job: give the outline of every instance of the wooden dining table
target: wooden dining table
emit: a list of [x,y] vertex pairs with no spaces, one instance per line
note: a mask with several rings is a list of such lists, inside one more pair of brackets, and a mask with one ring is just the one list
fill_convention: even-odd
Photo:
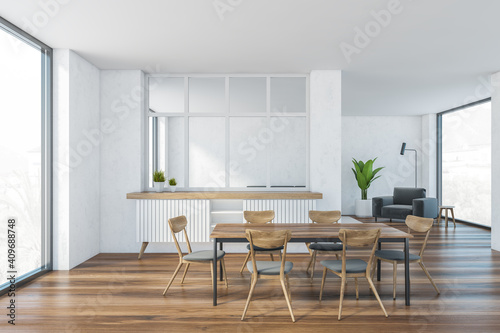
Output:
[[[405,232],[381,223],[362,223],[352,219],[343,219],[347,222],[328,224],[304,223],[271,223],[258,225],[249,223],[220,223],[215,226],[210,236],[213,240],[214,257],[212,262],[214,271],[213,278],[213,305],[217,306],[217,262],[216,258],[217,246],[219,243],[219,249],[223,250],[223,243],[232,243],[247,242],[245,230],[248,229],[266,231],[291,230],[291,238],[289,242],[305,243],[320,242],[329,242],[340,241],[339,236],[340,229],[359,229],[363,230],[381,228],[381,233],[377,249],[381,249],[382,243],[389,242],[402,242],[405,255],[405,261],[404,265],[405,273],[405,305],[410,306],[410,287],[409,264],[409,239],[413,237],[411,234]],[[377,278],[380,282],[381,264],[379,259],[377,263]],[[221,281],[222,279],[222,268],[221,270]]]

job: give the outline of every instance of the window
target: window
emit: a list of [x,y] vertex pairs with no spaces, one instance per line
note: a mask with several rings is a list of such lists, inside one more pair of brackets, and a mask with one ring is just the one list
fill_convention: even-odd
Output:
[[[16,275],[16,283],[23,283],[51,269],[51,181],[50,177],[51,147],[51,60],[52,50],[6,21],[0,18],[0,74],[0,151],[1,161],[0,172],[0,243],[2,245],[2,260],[0,260],[0,293],[6,292],[11,284],[7,280],[7,275]],[[6,223],[12,219],[15,223]]]
[[164,170],[167,178],[176,178],[179,187],[194,189],[198,188],[265,189],[296,188],[303,189],[308,187],[308,132],[309,124],[308,101],[308,77],[304,75],[258,75],[252,76],[238,75],[216,76],[149,76],[148,146],[148,185],[152,188],[152,171],[159,169]]
[[491,102],[486,100],[440,114],[438,118],[438,128],[441,139],[441,156],[439,160],[441,164],[441,200],[444,205],[454,205],[456,218],[466,221],[491,227]]

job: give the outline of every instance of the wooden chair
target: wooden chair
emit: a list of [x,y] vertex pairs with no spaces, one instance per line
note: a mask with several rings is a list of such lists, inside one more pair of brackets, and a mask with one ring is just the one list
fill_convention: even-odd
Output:
[[[268,210],[266,211],[244,211],[244,218],[248,223],[261,224],[271,223],[275,216],[274,210]],[[280,247],[272,248],[268,249],[260,248],[256,248],[256,254],[269,254],[273,262],[274,258],[273,254],[277,254],[281,257],[281,251],[283,248],[282,246]],[[249,251],[240,270],[240,274],[242,273],[249,259],[251,254],[250,249],[250,243],[247,246],[248,251]]]
[[[367,280],[376,298],[386,317],[389,317],[382,303],[371,278],[371,269],[374,259],[374,255],[381,231],[380,227],[379,229],[357,230],[340,229],[339,236],[343,244],[342,255],[342,260],[325,260],[320,262],[324,267],[320,293],[319,298],[321,301],[327,272],[329,270],[341,278],[340,302],[338,320],[341,320],[342,306],[347,278],[354,277],[355,281],[356,295],[356,299],[359,299],[358,284],[358,277],[365,277]],[[368,261],[357,259],[346,259],[346,246],[353,247],[373,246],[372,247]]]
[[[418,262],[420,266],[430,281],[437,293],[440,294],[440,292],[426,268],[423,262],[423,254],[426,247],[433,222],[433,218],[426,218],[408,215],[406,219],[406,224],[409,229],[408,233],[426,233],[424,241],[418,255],[409,253],[409,259],[410,263],[414,262]],[[393,299],[396,299],[397,264],[404,264],[404,252],[395,250],[380,250],[375,252],[376,259],[383,261],[388,262],[393,264]],[[375,271],[373,268],[372,277]]]
[[[338,261],[339,257],[339,254],[342,250],[342,243],[326,242],[315,243],[305,243],[311,256],[310,261],[307,267],[306,272],[308,272],[312,265],[311,276],[311,282],[313,281],[316,258],[317,253],[324,254],[330,254],[334,253]],[[328,224],[337,223],[341,217],[341,212],[337,210],[338,211],[318,211],[310,210],[309,213],[309,217],[313,223],[317,223]]]
[[[250,243],[251,262],[248,262],[247,267],[251,274],[251,286],[241,320],[244,320],[256,285],[259,278],[268,279],[279,279],[286,301],[293,323],[295,320],[291,305],[291,297],[288,274],[293,269],[293,262],[286,262],[286,254],[287,244],[291,237],[291,232],[288,230],[282,230],[269,232],[246,229],[246,236]],[[269,249],[283,247],[283,253],[281,257],[281,262],[269,261],[256,261],[255,256],[257,253],[256,248],[262,248]]]
[[[190,264],[195,263],[209,264],[211,270],[212,280],[213,278],[213,251],[211,250],[192,252],[191,246],[186,232],[187,220],[185,216],[179,216],[168,220],[168,224],[170,228],[179,256],[179,263],[163,293],[164,297],[183,264],[187,264],[182,277],[181,284],[183,284],[186,275]],[[184,255],[177,240],[176,234],[183,230],[188,250],[188,254]],[[226,288],[228,288],[228,283],[224,259],[225,252],[221,250],[217,250],[217,261],[221,261]]]

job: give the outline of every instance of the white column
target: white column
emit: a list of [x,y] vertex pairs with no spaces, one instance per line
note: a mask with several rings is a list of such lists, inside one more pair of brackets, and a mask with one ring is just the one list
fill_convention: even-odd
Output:
[[436,114],[428,114],[422,116],[422,141],[420,149],[421,161],[421,170],[422,178],[420,182],[420,185],[427,190],[427,197],[437,197],[437,129],[437,121]]
[[100,142],[99,89],[99,69],[69,49],[55,49],[54,54],[54,116],[53,131],[54,153],[53,157],[54,201],[53,223],[54,227],[54,269],[65,270],[70,269],[99,253],[99,218],[100,214],[99,193],[99,158]]
[[318,210],[337,210],[341,209],[341,71],[337,70],[313,70],[310,75],[310,183],[311,191],[319,192],[323,193],[323,200],[318,200],[317,207]]
[[500,71],[491,76],[492,90],[492,115],[491,124],[492,128],[491,135],[491,147],[492,151],[491,162],[492,177],[491,178],[491,198],[492,202],[491,209],[491,246],[493,250],[500,251],[500,222],[499,218],[500,214],[500,179],[494,172],[500,170]]

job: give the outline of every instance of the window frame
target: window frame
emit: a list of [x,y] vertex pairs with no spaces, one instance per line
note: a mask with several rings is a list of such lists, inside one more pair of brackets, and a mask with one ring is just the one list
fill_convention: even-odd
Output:
[[[149,179],[149,174],[153,172],[149,166],[149,161],[152,157],[152,169],[158,166],[158,162],[155,158],[150,156],[149,147],[149,122],[150,118],[159,117],[184,117],[184,177],[186,186],[182,187],[177,187],[178,190],[187,191],[208,191],[212,190],[221,191],[309,191],[310,187],[310,113],[309,74],[292,73],[288,74],[146,74],[145,88],[146,93],[144,97],[145,150],[144,167],[145,172],[144,177],[145,191],[151,191],[155,190],[150,186]],[[271,117],[281,116],[280,115],[287,117],[305,117],[306,121],[306,149],[305,153],[306,161],[305,187],[270,187],[270,173],[269,158],[267,159],[266,176],[266,187],[230,187],[230,153],[230,118],[235,117],[265,117],[268,123]],[[189,117],[225,117],[225,187],[189,187]],[[229,79],[234,77],[243,78],[247,77],[249,78],[258,77],[266,79],[266,112],[254,113],[230,113],[229,106],[230,101],[229,92]],[[225,111],[217,113],[209,113],[189,112],[189,78],[225,78]],[[305,78],[305,86],[306,112],[300,113],[296,112],[282,113],[275,113],[271,112],[271,98],[270,94],[271,86],[271,78],[284,78],[288,77],[295,78]],[[151,78],[184,78],[184,112],[151,112],[149,106],[149,83]]]
[[[442,163],[443,154],[442,143],[442,137],[443,133],[442,122],[443,122],[442,117],[447,114],[460,111],[472,107],[482,104],[486,103],[491,102],[491,98],[484,99],[473,102],[438,113],[437,114],[437,169],[437,193],[438,205],[442,205],[442,195],[443,187],[442,180],[443,182]],[[487,229],[491,229],[491,227],[486,225],[481,224],[470,221],[463,220],[455,217],[456,220]]]
[[[53,71],[53,49],[47,45],[24,31],[0,16],[0,29],[32,47],[40,51],[41,59],[41,106],[40,110],[41,114],[41,191],[42,189],[41,198],[41,265],[40,267],[22,275],[16,277],[16,286],[17,288],[45,274],[53,269],[53,211],[52,207],[53,203],[53,156],[52,152],[53,142]],[[1,284],[0,295],[4,294],[9,290],[10,284]]]

